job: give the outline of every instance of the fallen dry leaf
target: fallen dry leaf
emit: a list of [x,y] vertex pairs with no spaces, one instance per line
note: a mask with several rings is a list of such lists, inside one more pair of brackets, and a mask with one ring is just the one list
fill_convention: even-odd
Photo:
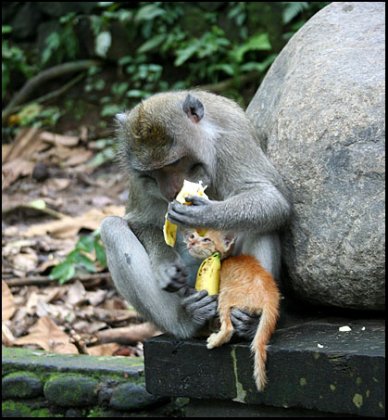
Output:
[[36,244],[36,240],[34,239],[19,239],[17,240],[8,242],[3,248],[2,251],[2,257],[19,254],[23,248],[28,247],[35,246]]
[[80,303],[85,301],[86,291],[82,283],[78,280],[77,280],[72,284],[71,284],[68,290],[66,302],[71,305],[74,306],[80,304]]
[[92,209],[80,216],[74,217],[67,216],[62,219],[57,221],[34,225],[21,234],[26,237],[30,237],[40,235],[49,234],[54,237],[63,239],[64,238],[70,238],[75,236],[80,229],[87,229],[93,231],[99,228],[102,221],[106,216],[111,215],[123,216],[125,211],[125,206],[116,206],[108,206],[103,209]]
[[42,190],[42,194],[47,195],[49,195],[49,192],[56,192],[64,190],[70,186],[71,180],[67,178],[49,178],[51,179],[46,180],[43,186]]
[[15,338],[8,326],[3,322],[2,325],[2,344],[6,346],[10,347],[13,345]]
[[40,318],[34,326],[30,328],[30,333],[26,336],[15,339],[13,345],[22,345],[29,344],[36,345],[47,351],[63,354],[78,354],[77,347],[70,343],[70,339],[49,317],[45,316]]
[[38,255],[33,251],[31,249],[29,253],[21,253],[11,257],[11,261],[15,275],[22,276],[29,272],[34,270],[37,266],[38,262]]
[[96,335],[99,344],[107,343],[112,342],[116,342],[122,344],[133,344],[138,342],[147,339],[156,335],[160,335],[161,333],[153,323],[149,322],[143,322],[145,323],[119,328],[115,328],[99,331]]
[[41,132],[38,128],[33,127],[31,128],[24,128],[20,130],[18,135],[13,141],[11,146],[3,160],[5,162],[10,162],[16,159],[25,159],[29,160],[33,153],[33,152],[41,150],[47,147],[43,142],[40,136]]
[[75,152],[67,159],[63,162],[62,161],[62,166],[65,167],[70,167],[77,166],[88,161],[93,156],[93,152],[89,150],[79,149],[73,151]]
[[29,292],[27,296],[26,302],[24,306],[31,314],[37,306],[39,302],[49,303],[59,298],[64,293],[63,288],[59,287],[48,288],[42,289],[35,287],[30,287]]
[[9,152],[11,149],[12,145],[10,144],[2,144],[2,162],[4,162],[6,157],[9,153]]
[[106,343],[108,344],[104,344],[91,347],[87,348],[87,351],[89,355],[96,356],[110,356],[120,349],[120,345],[116,343]]
[[40,133],[40,135],[41,139],[46,142],[49,143],[56,145],[60,145],[68,147],[76,146],[79,142],[79,137],[77,136],[61,135],[54,133],[44,131]]
[[2,182],[2,189],[4,190],[7,188],[20,177],[25,176],[31,175],[34,167],[34,163],[22,158],[18,158],[5,163],[2,166],[2,173],[3,177]]
[[8,286],[4,280],[2,280],[2,320],[5,321],[10,319],[14,313],[16,309],[13,296]]

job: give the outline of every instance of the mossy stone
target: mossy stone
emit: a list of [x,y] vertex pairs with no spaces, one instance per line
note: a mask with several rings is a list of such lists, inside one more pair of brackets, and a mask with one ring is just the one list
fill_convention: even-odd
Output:
[[24,371],[12,372],[14,373],[9,374],[2,379],[2,399],[21,398],[33,398],[38,396],[42,394],[43,389],[43,385],[41,381],[38,376],[33,373]]
[[160,398],[156,397],[145,390],[144,386],[141,386],[130,383],[125,383],[116,387],[113,392],[110,402],[110,407],[116,410],[125,411],[144,408],[153,404],[154,404],[160,400]]
[[98,383],[95,379],[79,375],[56,375],[47,381],[44,387],[44,394],[49,403],[64,407],[82,407],[97,404],[97,391]]

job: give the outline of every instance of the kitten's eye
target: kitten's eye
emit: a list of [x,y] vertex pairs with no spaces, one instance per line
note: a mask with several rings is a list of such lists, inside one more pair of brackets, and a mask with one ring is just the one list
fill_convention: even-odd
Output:
[[208,242],[206,243],[211,242],[211,239],[209,238],[205,238],[207,237],[203,238],[203,242]]
[[192,234],[188,237],[191,239],[194,239],[195,238],[194,234]]

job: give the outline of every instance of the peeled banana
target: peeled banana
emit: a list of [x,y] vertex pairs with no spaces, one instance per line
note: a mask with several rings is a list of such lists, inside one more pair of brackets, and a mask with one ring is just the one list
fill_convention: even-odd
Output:
[[[208,198],[204,191],[206,187],[202,186],[202,181],[199,181],[199,183],[195,183],[185,180],[184,179],[183,187],[175,199],[182,204],[191,205],[191,203],[185,200],[187,196],[199,196],[203,197]],[[169,221],[166,213],[163,229],[164,238],[167,245],[174,247],[176,242],[177,226]]]
[[219,252],[215,252],[209,257],[204,260],[201,264],[198,270],[195,285],[195,289],[198,291],[203,290],[207,290],[209,295],[218,294],[219,291],[220,281],[221,257]]

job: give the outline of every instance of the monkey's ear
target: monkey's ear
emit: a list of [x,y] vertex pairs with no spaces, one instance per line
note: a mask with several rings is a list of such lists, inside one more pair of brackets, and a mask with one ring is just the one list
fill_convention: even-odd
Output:
[[188,94],[184,102],[182,107],[184,112],[185,112],[188,117],[193,123],[197,123],[203,118],[204,114],[204,107],[200,100],[199,100],[195,97],[189,94]]
[[127,117],[126,113],[119,113],[115,116],[117,123],[121,126],[123,126],[125,124]]

